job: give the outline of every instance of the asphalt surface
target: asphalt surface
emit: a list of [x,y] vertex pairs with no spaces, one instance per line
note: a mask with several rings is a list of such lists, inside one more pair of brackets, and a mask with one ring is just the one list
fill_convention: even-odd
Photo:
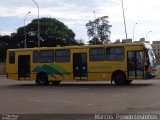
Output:
[[82,114],[113,113],[160,113],[160,80],[140,81],[134,81],[131,85],[127,86],[121,86],[111,85],[110,82],[71,82],[69,83],[63,82],[59,85],[55,86],[38,86],[33,83],[35,82],[17,81],[9,80],[4,77],[0,77],[0,113],[13,113],[36,114]]

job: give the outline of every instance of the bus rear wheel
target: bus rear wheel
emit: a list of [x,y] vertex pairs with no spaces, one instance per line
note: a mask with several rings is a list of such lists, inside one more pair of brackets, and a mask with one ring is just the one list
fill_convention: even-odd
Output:
[[114,81],[116,85],[126,85],[127,81],[125,76],[123,72],[116,72],[113,76],[113,81]]
[[49,84],[48,80],[48,76],[44,73],[38,73],[36,79],[36,84],[41,85],[48,85]]

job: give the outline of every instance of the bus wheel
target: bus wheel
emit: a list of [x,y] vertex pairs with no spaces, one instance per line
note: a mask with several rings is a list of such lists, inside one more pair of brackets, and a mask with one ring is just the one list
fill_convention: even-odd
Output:
[[49,84],[48,80],[48,76],[44,73],[38,73],[37,77],[36,78],[36,84],[43,85],[48,85]]
[[117,72],[113,75],[113,79],[116,85],[125,85],[126,83],[126,78],[123,72]]
[[56,85],[60,84],[61,81],[52,81],[52,83],[51,81],[52,85]]

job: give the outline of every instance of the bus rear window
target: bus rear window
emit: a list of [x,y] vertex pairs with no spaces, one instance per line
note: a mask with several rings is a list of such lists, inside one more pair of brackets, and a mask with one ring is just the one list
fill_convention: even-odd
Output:
[[14,64],[15,62],[15,52],[10,52],[9,55],[9,60],[10,64]]

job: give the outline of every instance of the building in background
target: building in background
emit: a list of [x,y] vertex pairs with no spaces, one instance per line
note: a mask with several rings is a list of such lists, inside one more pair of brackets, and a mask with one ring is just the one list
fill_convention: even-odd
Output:
[[122,39],[122,43],[132,43],[132,39]]
[[139,42],[151,43],[149,42],[151,41],[146,41],[145,38],[140,38]]
[[156,56],[156,57],[160,57],[160,41],[153,41],[152,46],[154,52]]
[[[150,43],[150,41],[146,41],[145,38],[142,38],[138,41],[134,41],[134,43],[145,42],[146,43]],[[133,42],[132,39],[122,39],[122,43],[132,43]]]

